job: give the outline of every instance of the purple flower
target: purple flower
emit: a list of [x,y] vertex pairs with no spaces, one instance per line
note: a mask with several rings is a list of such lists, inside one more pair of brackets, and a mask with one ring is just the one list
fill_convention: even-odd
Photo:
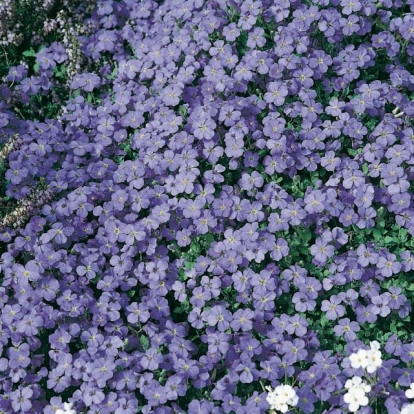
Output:
[[373,306],[372,311],[376,314],[381,316],[384,317],[390,314],[391,310],[389,306],[388,306],[390,299],[389,297],[384,294],[376,296],[375,296],[371,298],[371,301]]
[[294,203],[290,203],[285,207],[288,207],[281,210],[281,217],[282,219],[287,221],[289,224],[294,225],[299,225],[306,216],[307,215],[304,209],[300,206]]
[[23,387],[25,388],[20,388],[10,394],[11,401],[13,409],[17,412],[25,412],[29,411],[32,406],[30,399],[31,398],[33,394],[33,390],[29,387]]
[[222,33],[228,42],[232,42],[236,40],[236,38],[240,35],[240,31],[237,27],[235,23],[231,23],[230,25],[224,27]]
[[255,171],[251,174],[243,173],[242,176],[241,180],[239,182],[240,187],[244,189],[245,190],[251,190],[255,187],[258,188],[262,187],[262,186],[264,182],[262,175]]
[[295,306],[295,310],[299,312],[305,312],[309,309],[311,311],[315,309],[316,305],[316,301],[312,299],[309,295],[309,294],[301,292],[297,292],[293,295],[292,300],[292,304],[293,302]]
[[199,119],[193,123],[194,132],[194,136],[199,139],[202,140],[208,140],[212,139],[214,135],[214,131],[217,125],[216,124],[211,118],[208,118],[204,119]]
[[389,297],[390,299],[388,305],[391,309],[401,309],[399,308],[405,304],[406,299],[404,295],[401,295],[402,291],[403,290],[399,287],[395,287],[391,286],[388,290],[389,290]]
[[231,328],[235,331],[250,332],[253,326],[252,321],[254,317],[254,313],[252,310],[248,309],[239,309],[233,314],[233,318],[230,324]]
[[299,398],[297,407],[304,413],[313,413],[314,411],[314,405],[318,400],[316,395],[312,392],[310,388],[305,386],[305,387],[300,388],[297,392]]
[[315,190],[310,193],[304,198],[305,206],[306,207],[304,207],[307,212],[311,214],[320,213],[324,210],[324,203],[326,198],[324,194],[319,190]]
[[299,337],[303,337],[306,333],[307,331],[308,323],[306,319],[298,315],[294,315],[294,316],[290,318],[290,322],[285,329],[288,334],[294,334]]
[[182,93],[182,89],[179,86],[175,85],[170,85],[172,86],[167,86],[162,92],[162,98],[165,105],[170,106],[177,106],[180,101]]
[[385,277],[389,277],[397,273],[401,270],[401,263],[396,261],[396,257],[394,254],[388,253],[384,256],[380,255],[380,256],[377,263],[376,264],[377,268],[381,270],[380,271],[381,275]]
[[281,238],[279,238],[273,243],[272,244],[272,250],[270,254],[271,258],[277,261],[280,261],[281,259],[289,254],[289,246],[286,240]]
[[23,333],[27,336],[34,336],[38,333],[39,329],[43,326],[44,320],[42,316],[35,313],[35,311],[31,311],[30,313],[25,315],[22,320],[18,323],[17,327],[19,332]]
[[56,332],[49,336],[49,341],[52,347],[53,348],[61,350],[65,350],[68,349],[67,346],[71,339],[71,335],[66,331],[59,328]]
[[341,301],[338,296],[332,295],[329,301],[327,300],[323,300],[322,303],[321,310],[328,313],[326,313],[326,318],[330,320],[334,320],[344,315],[345,313],[345,308],[342,304],[341,306]]
[[279,82],[273,82],[269,83],[267,87],[267,91],[264,95],[264,98],[267,103],[269,103],[273,104],[277,106],[282,106],[285,101],[285,99],[288,94],[288,90],[284,85],[283,83],[278,81]]
[[360,328],[358,323],[353,321],[351,322],[349,318],[345,318],[339,320],[337,325],[334,327],[334,331],[336,336],[341,336],[343,335],[346,341],[352,341],[356,339],[356,332],[360,332]]
[[236,364],[235,370],[239,376],[240,382],[246,384],[251,383],[258,378],[259,373],[255,365],[245,353],[242,353],[240,360],[240,363]]
[[161,354],[157,353],[157,349],[150,348],[150,349],[146,351],[140,362],[140,363],[142,367],[143,368],[147,370],[154,371],[159,367],[159,364],[163,362],[163,358]]
[[6,171],[5,178],[9,180],[14,184],[18,184],[22,182],[27,176],[29,172],[29,170],[21,165],[19,162],[15,161],[11,161],[10,164],[10,168]]
[[219,306],[214,306],[209,310],[203,312],[202,316],[203,320],[207,322],[211,326],[217,326],[220,331],[224,331],[229,328],[231,320],[232,322],[232,314],[222,306],[218,305]]
[[412,343],[407,343],[403,344],[401,348],[401,352],[400,357],[403,362],[409,362],[413,360],[414,358],[414,342],[410,342]]
[[332,245],[328,245],[322,238],[317,238],[315,244],[311,246],[310,251],[316,261],[323,264],[331,257],[333,256],[335,250],[333,246]]
[[403,260],[402,263],[402,268],[404,272],[406,272],[414,269],[414,257],[410,251],[404,250],[406,251],[401,252],[400,255],[401,259]]
[[402,346],[402,342],[401,341],[397,336],[398,335],[394,334],[389,337],[385,346],[385,350],[389,353],[397,356],[401,355]]
[[287,341],[282,345],[281,352],[284,356],[284,361],[289,364],[293,364],[298,361],[304,360],[308,354],[305,348],[305,342],[301,339],[294,339],[293,342]]

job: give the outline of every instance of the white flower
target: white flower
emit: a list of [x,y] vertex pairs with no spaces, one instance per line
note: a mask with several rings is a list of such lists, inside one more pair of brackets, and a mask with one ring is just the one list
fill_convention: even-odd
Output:
[[346,381],[345,388],[349,390],[344,396],[344,400],[349,406],[349,410],[352,412],[356,412],[360,406],[366,406],[369,402],[368,398],[365,394],[371,392],[371,386],[364,382],[361,377],[356,376]]
[[349,410],[352,412],[356,412],[359,408],[360,406],[364,406],[368,405],[369,401],[365,394],[364,390],[361,387],[357,386],[349,389],[347,393],[344,396],[344,400],[348,405],[349,403]]
[[76,414],[76,411],[74,410],[72,410],[72,403],[63,403],[64,407],[65,408],[56,410],[55,414]]
[[362,384],[362,378],[358,377],[359,376],[354,376],[353,378],[346,381],[345,386],[346,389],[349,389]]
[[271,409],[274,410],[283,412],[287,412],[288,410],[288,406],[281,396],[277,394],[274,390],[267,395],[266,399],[269,404]]
[[285,399],[286,403],[293,406],[297,404],[298,400],[298,398],[294,389],[289,385],[281,385],[276,388],[277,392]]
[[365,382],[363,382],[361,377],[355,376],[351,379],[346,381],[345,386],[346,389],[351,389],[358,388],[362,389],[365,393],[367,393],[371,391],[371,386],[369,385]]
[[356,353],[351,354],[349,358],[351,363],[351,367],[355,369],[362,367],[362,368],[366,368],[368,365],[367,351],[363,349],[361,349]]
[[352,368],[357,369],[361,367],[367,370],[368,373],[374,373],[382,364],[382,354],[380,350],[379,352],[380,345],[377,340],[370,342],[370,350],[361,349],[356,353],[351,354],[349,358]]
[[274,409],[277,411],[281,411],[279,412],[285,413],[289,410],[289,406],[284,402],[282,401],[278,401],[277,405],[274,406]]
[[367,366],[366,368],[368,373],[373,373],[382,365],[382,361],[381,357],[382,355],[380,351],[371,349],[370,351],[367,351]]
[[404,405],[402,409],[400,414],[414,414],[414,404],[407,404],[409,405]]
[[413,382],[410,386],[410,389],[406,390],[405,393],[406,397],[409,398],[414,398],[414,384]]

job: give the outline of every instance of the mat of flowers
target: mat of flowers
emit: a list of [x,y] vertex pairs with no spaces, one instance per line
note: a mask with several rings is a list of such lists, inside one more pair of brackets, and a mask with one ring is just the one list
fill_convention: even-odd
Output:
[[165,0],[101,0],[80,5],[77,12],[83,19],[67,38],[29,50],[20,64],[10,67],[0,86],[0,284],[0,413],[91,414],[204,414],[315,413],[414,414],[414,332],[412,305],[414,294],[414,61],[414,0]]

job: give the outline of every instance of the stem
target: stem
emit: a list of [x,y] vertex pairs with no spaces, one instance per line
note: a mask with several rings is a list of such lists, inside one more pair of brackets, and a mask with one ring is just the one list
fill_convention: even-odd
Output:
[[6,63],[8,67],[9,68],[10,68],[10,64],[9,64],[7,51],[5,49],[3,45],[0,46],[2,47],[6,62]]

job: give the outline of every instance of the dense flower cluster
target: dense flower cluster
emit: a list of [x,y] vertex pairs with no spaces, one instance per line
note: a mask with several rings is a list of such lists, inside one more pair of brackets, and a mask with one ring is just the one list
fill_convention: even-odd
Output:
[[[409,331],[412,291],[414,216],[413,194],[414,162],[414,74],[414,2],[359,0],[233,0],[99,1],[95,8],[82,4],[84,30],[73,30],[64,43],[54,42],[37,53],[35,61],[11,67],[0,89],[0,124],[2,132],[1,199],[20,207],[38,187],[45,196],[25,218],[7,219],[0,235],[0,413],[72,412],[91,414],[264,413],[270,410],[339,414],[344,410],[372,412],[370,404],[390,413],[408,412],[406,389],[414,382],[414,342]],[[61,105],[58,118],[45,117],[44,101]],[[63,79],[70,85],[70,96],[64,103],[58,100]],[[18,146],[10,144],[18,133]]]
[[[0,4],[0,45],[3,47],[3,51],[11,46],[20,46],[28,35],[32,36],[30,42],[32,46],[39,44],[43,41],[46,34],[52,30],[57,29],[59,24],[55,15],[55,10],[62,8],[71,12],[75,11],[82,2],[78,0],[3,0]],[[26,33],[30,28],[32,32]],[[28,15],[30,18],[28,22]]]

